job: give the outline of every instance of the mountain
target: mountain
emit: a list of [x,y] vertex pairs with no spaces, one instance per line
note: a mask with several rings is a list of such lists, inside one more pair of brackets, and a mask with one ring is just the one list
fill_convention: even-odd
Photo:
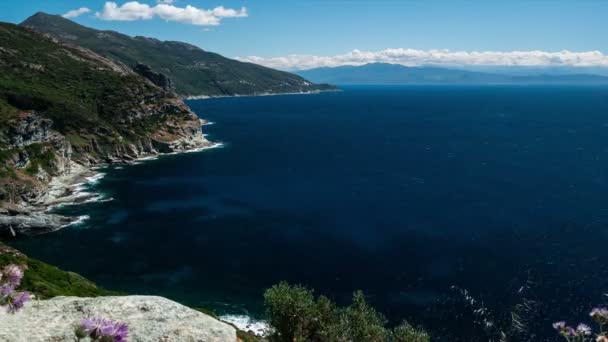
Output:
[[67,44],[24,27],[0,22],[0,232],[21,233],[25,234],[57,229],[70,223],[75,219],[47,213],[46,209],[63,201],[85,200],[71,183],[83,181],[85,175],[92,175],[92,166],[110,162],[127,162],[142,156],[205,147],[211,145],[203,136],[201,131],[202,121],[171,91],[165,90],[121,63],[99,55],[87,49]]
[[513,74],[490,72],[485,72],[435,67],[410,67],[394,64],[374,63],[360,66],[347,66],[318,68],[296,72],[301,76],[316,82],[336,84],[419,84],[608,84],[608,77],[600,75],[571,73],[567,74],[523,74],[519,73]]
[[155,72],[164,74],[174,82],[176,92],[183,96],[196,96],[247,95],[307,92],[334,89],[330,86],[313,84],[301,77],[293,74],[268,68],[255,64],[236,61],[183,42],[171,41],[163,41],[146,37],[133,37],[112,31],[101,31],[83,26],[57,15],[51,15],[40,12],[23,21],[21,25],[53,36],[59,39],[91,50],[103,56],[117,60],[132,68],[139,64],[149,65]]

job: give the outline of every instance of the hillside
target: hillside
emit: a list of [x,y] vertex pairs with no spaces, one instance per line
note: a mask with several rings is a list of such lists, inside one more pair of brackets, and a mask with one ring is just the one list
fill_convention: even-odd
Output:
[[83,26],[57,15],[51,15],[44,13],[37,13],[24,21],[21,25],[49,34],[64,41],[90,49],[101,55],[118,60],[130,67],[134,67],[139,63],[149,65],[153,70],[164,74],[174,81],[176,92],[183,96],[196,96],[247,95],[304,92],[333,89],[329,86],[312,84],[301,77],[293,74],[268,68],[258,65],[236,61],[183,42],[169,41],[161,41],[153,38],[128,36],[114,31],[101,31]]
[[344,85],[353,84],[363,85],[368,84],[389,84],[393,85],[406,84],[539,84],[608,84],[608,77],[599,75],[587,74],[556,74],[536,73],[532,71],[527,74],[518,73],[514,74],[493,72],[470,71],[466,70],[435,67],[410,67],[394,64],[376,63],[359,66],[347,66],[318,68],[299,71],[295,73],[315,82],[319,82]]
[[60,228],[73,220],[44,212],[49,202],[70,194],[69,187],[57,183],[57,193],[53,193],[49,188],[52,181],[61,177],[74,176],[91,171],[90,167],[101,163],[132,160],[143,155],[185,150],[211,145],[202,136],[200,119],[172,92],[164,90],[124,65],[96,54],[89,50],[65,44],[26,28],[11,24],[0,23],[0,162],[0,233],[5,229],[10,229],[11,233],[32,233]]

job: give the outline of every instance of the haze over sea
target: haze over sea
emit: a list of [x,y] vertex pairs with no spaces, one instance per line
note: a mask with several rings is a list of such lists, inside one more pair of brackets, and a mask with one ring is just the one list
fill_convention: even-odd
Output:
[[55,233],[13,243],[23,252],[62,268],[78,272],[108,288],[128,292],[160,294],[193,306],[210,307],[221,313],[237,313],[261,317],[262,290],[282,280],[304,284],[345,304],[354,290],[363,289],[373,304],[393,322],[406,318],[444,336],[483,336],[472,327],[470,311],[451,286],[466,289],[489,307],[505,312],[518,301],[522,290],[544,308],[534,331],[548,333],[550,322],[565,318],[587,320],[588,309],[603,302],[608,286],[608,247],[608,87],[398,86],[369,87],[345,87],[343,92],[303,95],[227,98],[188,102],[198,115],[216,124],[204,127],[211,140],[223,142],[225,147],[198,153],[169,156],[132,166],[110,167],[95,188],[113,201],[62,208],[61,212],[91,216],[83,224]]

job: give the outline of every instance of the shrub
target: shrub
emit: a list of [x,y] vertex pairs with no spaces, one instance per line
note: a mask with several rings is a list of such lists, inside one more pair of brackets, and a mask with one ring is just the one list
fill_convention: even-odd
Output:
[[394,328],[393,334],[393,338],[395,342],[429,342],[430,338],[429,334],[425,331],[421,329],[418,329],[414,327],[407,322],[403,322],[402,324]]
[[283,282],[267,290],[264,296],[267,313],[270,325],[274,328],[274,334],[269,338],[273,341],[288,342],[301,341],[324,342],[336,341],[341,342],[382,342],[386,341],[405,342],[426,342],[431,341],[429,335],[421,329],[417,329],[406,323],[396,327],[394,331],[386,328],[386,319],[372,307],[368,304],[363,293],[359,290],[353,294],[353,303],[345,308],[340,308],[326,297],[322,296],[315,298],[313,291],[299,285],[293,285]]

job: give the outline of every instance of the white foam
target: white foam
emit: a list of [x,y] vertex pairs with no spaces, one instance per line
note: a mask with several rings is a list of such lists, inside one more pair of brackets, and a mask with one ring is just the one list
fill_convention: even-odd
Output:
[[245,331],[251,331],[256,335],[261,337],[266,336],[270,333],[272,328],[270,326],[266,321],[260,320],[255,320],[248,316],[244,315],[234,315],[229,314],[225,315],[220,315],[220,320],[230,323],[237,327],[239,329]]
[[98,183],[106,174],[104,173],[98,173],[90,177],[86,177],[86,179],[87,183],[93,185]]
[[205,150],[224,147],[224,144],[220,142],[216,143],[211,144],[213,145],[197,148],[196,148],[184,151],[180,151],[172,152],[164,154],[165,155],[172,155],[183,154],[200,152]]
[[213,143],[213,144],[209,146],[192,149],[182,152],[183,153],[193,153],[216,148],[220,148],[224,147],[224,144],[220,142],[216,142],[218,143]]
[[157,155],[151,155],[153,156],[148,156],[135,159],[138,161],[143,161],[156,160],[160,157]]
[[213,125],[216,123],[211,121],[207,121],[202,125],[205,126]]
[[88,199],[81,203],[92,203],[99,202],[103,203],[112,201],[114,199],[111,197],[106,199],[104,195],[99,195]]
[[89,215],[84,215],[80,216],[75,220],[65,225],[61,226],[61,228],[64,228],[70,226],[77,225],[81,224],[87,220],[91,218],[90,217]]

